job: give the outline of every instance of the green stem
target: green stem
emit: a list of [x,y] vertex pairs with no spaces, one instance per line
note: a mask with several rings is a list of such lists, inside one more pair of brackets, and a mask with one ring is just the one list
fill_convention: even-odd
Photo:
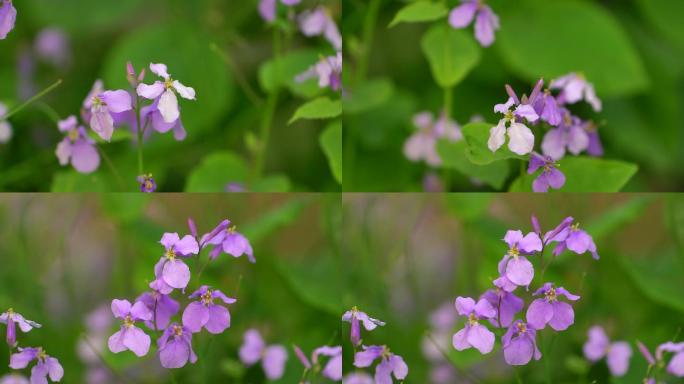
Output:
[[523,384],[523,382],[516,367],[513,367],[513,368],[517,383],[519,384]]
[[263,106],[264,100],[259,95],[251,86],[242,72],[239,67],[232,59],[229,54],[220,49],[216,43],[210,43],[210,49],[220,57],[228,66],[234,75],[237,82],[245,94],[250,100],[254,104],[257,106]]
[[381,3],[382,0],[371,0],[371,1],[366,12],[366,16],[363,27],[363,41],[361,51],[361,55],[359,59],[356,81],[357,84],[361,83],[365,78],[367,74],[371,48],[373,41],[375,26]]
[[443,87],[444,95],[444,103],[443,112],[445,121],[447,121],[451,118],[452,110],[451,111],[453,100],[453,87],[445,87],[444,89]]
[[8,112],[3,116],[0,117],[0,120],[6,120],[32,103],[36,101],[44,96],[56,88],[63,82],[61,78],[54,83],[40,92],[29,99],[23,103],[15,107]]
[[173,373],[173,369],[171,369],[169,370],[171,381],[173,384],[177,384],[177,383],[174,372]]
[[144,131],[141,122],[140,97],[136,95],[136,114],[137,130],[138,168],[138,175],[143,175],[144,173],[143,143]]

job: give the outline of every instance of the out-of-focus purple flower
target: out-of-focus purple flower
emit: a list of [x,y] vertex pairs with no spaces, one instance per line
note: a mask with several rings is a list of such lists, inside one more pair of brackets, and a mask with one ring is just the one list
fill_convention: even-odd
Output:
[[16,19],[17,12],[15,8],[12,3],[12,0],[2,0],[2,4],[0,7],[0,40],[5,39],[11,30],[14,28]]
[[587,149],[587,153],[592,156],[599,157],[603,156],[604,152],[603,146],[598,132],[597,126],[593,121],[589,121],[584,124],[584,128],[587,133],[589,139],[589,143]]
[[541,353],[537,347],[536,342],[536,330],[531,326],[517,319],[508,329],[502,338],[502,341],[505,361],[510,365],[526,365],[533,358],[538,361],[541,357]]
[[636,341],[638,349],[642,355],[647,361],[650,365],[654,365],[656,364],[656,360],[648,349],[643,343],[638,340]]
[[[258,10],[261,17],[267,22],[273,22],[276,17],[277,4],[277,0],[260,0],[258,6]],[[284,5],[289,6],[293,6],[299,4],[302,0],[280,0]]]
[[180,368],[186,365],[189,360],[192,365],[197,361],[197,357],[192,348],[192,332],[188,329],[177,324],[173,323],[166,329],[161,337],[158,341],[159,354],[161,365],[165,368]]
[[362,324],[367,331],[372,331],[378,326],[385,326],[384,322],[369,316],[364,312],[360,311],[355,305],[352,309],[345,312],[342,317],[342,321],[351,323],[350,341],[355,345],[358,346],[361,341],[361,335],[360,324]]
[[195,100],[195,91],[192,87],[188,87],[184,85],[177,80],[172,79],[168,72],[166,64],[157,64],[151,63],[149,67],[153,73],[163,78],[164,81],[157,81],[153,84],[149,85],[143,83],[138,85],[137,90],[138,95],[147,99],[156,100],[158,109],[165,123],[173,123],[180,118],[180,114],[176,92],[182,97],[189,100]]
[[531,232],[524,236],[521,231],[508,230],[503,240],[508,244],[509,250],[499,264],[499,269],[506,277],[511,282],[519,286],[528,286],[534,277],[534,269],[532,263],[523,255],[529,255],[542,250],[542,241],[536,233]]
[[11,139],[12,135],[12,127],[8,121],[3,119],[4,116],[8,111],[7,107],[2,103],[0,101],[0,144],[6,143]]
[[270,380],[278,380],[283,376],[285,364],[288,357],[286,348],[281,345],[273,345],[267,346],[259,333],[256,329],[250,329],[244,333],[243,343],[239,350],[240,359],[245,365],[250,366],[255,365],[260,359],[262,362],[262,367],[266,376]]
[[233,182],[226,184],[225,188],[224,188],[226,192],[231,192],[235,193],[242,192],[247,192],[247,190],[243,183],[236,182]]
[[133,305],[127,300],[122,300],[114,299],[111,304],[111,309],[115,317],[123,320],[120,330],[111,336],[108,341],[108,348],[114,353],[118,353],[129,349],[139,357],[146,355],[149,350],[150,344],[150,337],[141,329],[135,326],[135,323],[139,321],[152,321],[153,315],[143,302],[137,302]]
[[331,44],[336,51],[341,51],[342,47],[342,37],[336,24],[325,7],[320,6],[311,11],[304,11],[297,17],[300,30],[306,36],[318,36],[323,35]]
[[[488,301],[496,311],[496,316],[489,319],[490,323],[496,327],[508,327],[512,322],[516,314],[521,311],[524,305],[524,301],[520,298],[512,293],[498,287],[494,289],[487,290],[481,297]],[[500,318],[501,324],[498,323]]]
[[30,380],[32,384],[38,384],[47,383],[47,377],[54,382],[60,382],[64,374],[63,368],[57,359],[48,355],[41,347],[36,348],[19,348],[19,353],[11,354],[9,367],[13,369],[21,369],[26,368],[31,361],[36,360],[36,365],[32,368]]
[[322,369],[322,375],[330,380],[338,382],[342,379],[342,346],[321,346],[313,351],[311,360],[314,365],[320,364],[319,359],[320,356],[325,356],[330,357]]
[[34,42],[34,50],[39,58],[48,62],[56,67],[63,68],[69,64],[71,57],[71,50],[69,40],[64,31],[58,28],[46,28],[41,30]]
[[334,91],[338,91],[341,87],[342,65],[342,52],[337,52],[336,56],[329,56],[321,58],[317,63],[302,73],[295,77],[295,82],[303,82],[318,77],[318,84],[320,88],[326,88],[328,87]]
[[309,369],[313,368],[311,363],[306,355],[299,346],[295,345],[293,345],[293,349],[295,353],[295,355],[300,362],[305,368],[305,369]]
[[490,319],[496,316],[496,309],[485,299],[480,299],[477,303],[471,298],[458,296],[455,301],[455,304],[458,314],[467,318],[465,327],[452,336],[452,344],[456,350],[461,351],[473,347],[477,349],[481,354],[486,354],[492,351],[494,344],[494,335],[485,325],[480,324],[480,320]]
[[165,329],[169,325],[171,317],[178,313],[180,309],[180,304],[168,295],[164,294],[157,290],[154,289],[150,292],[145,292],[136,299],[137,302],[142,302],[153,315],[151,320],[145,323],[150,329],[157,330]]
[[564,220],[559,226],[559,227],[547,233],[544,237],[544,242],[548,244],[554,242],[558,242],[558,245],[554,249],[553,254],[557,256],[566,249],[578,254],[583,254],[588,251],[590,252],[595,260],[600,259],[593,239],[586,231],[579,229],[579,223],[571,224],[573,219],[570,217]]
[[558,166],[551,157],[544,157],[536,153],[532,153],[530,157],[528,168],[528,174],[532,174],[541,168],[542,171],[533,182],[532,187],[534,192],[546,193],[550,187],[555,189],[559,189],[566,183],[565,175],[556,167]]
[[29,380],[27,379],[23,376],[19,374],[15,373],[12,373],[5,375],[0,378],[0,384],[30,384]]
[[570,115],[568,111],[566,110],[561,124],[556,128],[549,130],[545,135],[542,141],[541,147],[544,155],[548,156],[555,160],[559,160],[565,156],[566,149],[575,156],[588,149],[590,142],[590,138],[587,131],[584,128],[585,122],[576,117]]
[[562,287],[556,287],[551,283],[546,282],[541,288],[534,292],[534,296],[543,294],[545,297],[536,299],[529,305],[526,315],[527,323],[532,326],[537,330],[544,329],[547,323],[556,331],[562,331],[566,329],[574,323],[574,311],[571,305],[567,303],[559,301],[559,296],[565,296],[566,299],[576,301],[581,297],[572,294]]
[[465,28],[475,19],[475,37],[483,47],[488,47],[494,42],[494,38],[495,31],[499,29],[499,20],[497,16],[488,5],[483,4],[482,0],[464,0],[460,5],[452,9],[449,15],[449,24],[454,28]]
[[245,255],[251,263],[255,263],[256,260],[253,254],[253,249],[247,238],[237,230],[236,225],[230,225],[230,221],[223,221],[213,232],[215,234],[212,236],[205,235],[200,242],[202,244],[210,244],[214,246],[209,255],[210,259],[215,259],[220,253],[222,251],[236,258]]
[[71,163],[74,168],[79,172],[85,174],[94,172],[99,167],[100,161],[100,156],[95,146],[95,142],[87,136],[86,130],[83,126],[79,126],[76,117],[72,115],[58,123],[59,131],[66,134],[65,138],[57,145],[55,152],[61,166]]
[[365,368],[371,366],[376,359],[380,359],[380,363],[377,364],[375,371],[375,383],[382,384],[392,384],[392,374],[398,380],[404,380],[408,374],[408,367],[402,357],[393,353],[385,346],[374,346],[363,346],[363,350],[356,353],[354,357],[354,366],[361,368]]
[[343,384],[374,384],[373,377],[368,374],[364,372],[358,371],[360,372],[356,372],[350,373],[345,376],[342,381]]
[[432,113],[424,111],[413,116],[413,124],[418,130],[408,138],[404,144],[403,152],[408,159],[415,162],[423,160],[428,164],[435,167],[441,165],[442,162],[437,151],[436,147],[438,139],[446,139],[452,142],[455,142],[463,139],[460,127],[456,122],[451,119],[447,120],[443,112],[435,122]]
[[186,235],[181,239],[177,233],[165,233],[159,242],[165,247],[165,252],[158,262],[155,266],[155,275],[157,278],[161,277],[165,283],[174,288],[178,289],[182,289],[186,287],[190,279],[190,272],[189,268],[181,259],[192,255],[196,255],[199,251],[199,246],[196,239],[190,235]]
[[561,92],[558,97],[563,103],[573,104],[581,100],[584,100],[590,104],[595,111],[600,111],[602,107],[601,101],[597,96],[595,92],[594,87],[591,83],[587,82],[586,79],[583,75],[575,73],[571,73],[551,81],[550,86],[551,89],[559,89]]
[[[529,122],[533,123],[537,121],[539,117],[531,104],[518,103],[512,94],[504,104],[496,104],[493,111],[505,115],[499,120],[498,124],[490,129],[490,136],[488,140],[488,147],[492,152],[496,152],[506,141],[506,133],[508,136],[508,146],[511,151],[519,155],[524,155],[530,153],[534,146],[535,137],[531,130],[521,122],[524,119]],[[511,88],[507,87],[507,90]]]
[[136,181],[140,184],[140,191],[144,193],[152,193],[156,191],[157,187],[156,181],[152,176],[152,174],[143,174],[145,175],[140,175],[136,177]]
[[673,355],[668,363],[666,368],[667,372],[677,377],[684,377],[684,342],[675,343],[671,342],[667,342],[658,346],[656,350],[656,359],[659,361],[663,361],[664,356],[662,355],[666,352],[670,352],[674,354]]
[[114,119],[112,114],[121,113],[132,110],[131,96],[127,91],[121,90],[109,91],[109,90],[93,96],[90,108],[90,127],[103,139],[107,141],[111,140],[115,124]]
[[427,172],[423,178],[422,184],[424,192],[433,193],[439,193],[444,192],[445,188],[439,176],[433,172]]
[[230,327],[230,314],[227,308],[221,305],[214,304],[214,300],[218,299],[222,301],[226,304],[232,304],[236,302],[236,299],[228,297],[219,290],[211,290],[208,286],[204,285],[190,295],[191,300],[198,298],[201,300],[191,302],[185,309],[182,316],[183,325],[193,333],[197,333],[204,327],[209,333],[216,334],[220,334],[226,329]]
[[16,325],[18,325],[22,332],[26,333],[35,328],[40,328],[41,325],[33,321],[26,319],[20,314],[16,312],[10,307],[8,310],[0,315],[0,323],[6,324],[6,340],[8,344],[12,348],[16,346]]
[[627,342],[621,341],[611,343],[602,327],[598,326],[592,326],[588,332],[588,340],[583,346],[584,355],[590,362],[596,362],[605,357],[607,364],[612,375],[618,377],[624,376],[627,372],[629,367],[629,362],[632,354],[632,350],[630,346]]

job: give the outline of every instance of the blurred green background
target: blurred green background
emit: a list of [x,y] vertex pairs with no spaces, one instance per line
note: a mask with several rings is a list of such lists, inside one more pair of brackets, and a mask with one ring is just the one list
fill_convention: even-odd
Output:
[[[478,64],[454,87],[450,113],[461,126],[475,116],[480,116],[490,123],[496,123],[493,106],[506,100],[504,85],[509,82],[518,93],[529,93],[535,81],[542,77],[547,81],[572,71],[584,72],[604,103],[603,112],[595,113],[581,105],[580,116],[596,120],[606,150],[605,157],[635,163],[640,170],[623,191],[676,191],[684,187],[683,159],[684,124],[679,115],[683,104],[684,30],[678,16],[684,13],[684,2],[677,0],[524,0],[512,2],[503,0],[486,0],[501,20],[495,43],[489,48],[477,47],[480,53]],[[349,96],[344,115],[345,178],[344,191],[419,191],[428,169],[427,165],[409,162],[403,155],[402,148],[407,137],[415,131],[410,120],[415,113],[426,110],[437,116],[444,104],[443,90],[436,85],[421,46],[421,39],[432,24],[447,25],[446,17],[430,22],[389,25],[399,10],[411,2],[398,0],[344,0],[345,79]],[[470,181],[477,173],[465,174],[455,169],[438,169],[434,172],[448,183],[448,189],[456,191],[486,190],[491,188]],[[452,9],[460,0],[430,1]],[[517,164],[510,164],[509,182],[517,173]],[[463,31],[474,42],[472,25]]]
[[[355,305],[372,316],[385,321],[388,325],[362,334],[364,345],[385,344],[404,358],[410,368],[406,383],[427,383],[432,367],[455,371],[425,337],[427,331],[441,343],[454,365],[483,383],[515,383],[514,372],[504,362],[499,342],[492,353],[483,356],[473,349],[458,352],[451,345],[451,336],[464,325],[462,317],[448,332],[436,332],[430,322],[431,314],[443,305],[456,316],[453,304],[457,296],[477,297],[492,286],[491,281],[498,277],[497,266],[507,249],[502,239],[508,228],[531,232],[530,215],[536,214],[544,231],[551,230],[566,216],[572,216],[595,239],[601,259],[595,262],[590,256],[565,252],[548,267],[545,278],[582,297],[574,303],[575,323],[569,329],[554,336],[551,349],[541,360],[517,369],[524,383],[543,383],[546,362],[554,383],[640,383],[648,365],[636,349],[635,340],[641,340],[653,351],[657,345],[681,335],[684,313],[684,198],[676,195],[604,194],[572,194],[537,196],[529,194],[462,194],[440,195],[353,194],[343,196],[343,257],[350,267],[346,269],[343,305],[348,308]],[[582,349],[588,328],[595,324],[603,326],[611,340],[624,340],[630,343],[633,353],[628,374],[620,379],[611,379],[604,361],[593,365],[583,360]],[[528,294],[521,287],[515,292],[528,303],[531,292],[541,285],[538,262],[534,261],[537,272]],[[345,373],[353,369],[351,348],[345,348]],[[456,371],[448,383],[472,382]],[[345,326],[345,346],[349,346],[348,330]],[[548,328],[543,331],[547,341],[550,334]]]
[[[154,347],[145,358],[136,358],[131,352],[111,353],[106,346],[107,338],[120,327],[108,308],[113,298],[133,300],[147,288],[147,283],[154,278],[153,267],[163,252],[158,242],[164,232],[190,233],[185,220],[193,216],[200,233],[207,233],[224,218],[228,218],[250,239],[257,262],[251,265],[245,257],[236,259],[224,254],[209,264],[202,274],[202,281],[239,300],[230,307],[232,325],[222,334],[210,337],[206,332],[193,337],[194,350],[201,356],[197,363],[174,371],[178,383],[265,383],[260,364],[246,370],[238,359],[238,350],[246,329],[257,328],[268,344],[281,344],[287,348],[289,356],[282,383],[294,383],[301,377],[303,368],[292,352],[295,343],[308,353],[320,345],[340,345],[339,321],[342,311],[339,300],[340,281],[336,272],[341,269],[339,250],[341,216],[339,195],[271,195],[267,194],[213,195],[168,195],[113,194],[9,195],[0,196],[0,307],[3,313],[10,306],[27,318],[41,323],[43,327],[17,337],[20,346],[43,346],[50,355],[58,358],[65,370],[64,383],[83,383],[88,370],[104,368],[88,347],[81,345],[82,335],[88,332],[86,317],[103,307],[104,318],[113,320],[102,336],[91,336],[92,345],[103,344],[102,358],[128,382],[145,383],[169,382],[168,373],[161,368]],[[7,348],[0,348],[0,361],[8,361]],[[85,349],[91,357],[86,363],[78,349]],[[189,286],[194,287],[195,263],[189,262],[193,275]],[[5,363],[0,370],[0,377],[9,370]]]
[[[155,134],[145,145],[146,172],[153,173],[161,191],[183,191],[222,192],[228,183],[241,182],[251,191],[335,191],[341,188],[331,173],[320,136],[327,122],[310,120],[287,124],[297,107],[316,93],[325,93],[310,82],[307,95],[280,88],[262,178],[249,180],[254,170],[256,148],[260,148],[261,124],[265,111],[266,94],[274,88],[266,89],[258,74],[262,67],[272,56],[273,27],[266,24],[257,13],[257,0],[237,1],[205,0],[132,0],[110,1],[73,0],[26,0],[14,2],[18,12],[16,27],[0,45],[0,101],[12,107],[59,79],[64,79],[62,85],[37,103],[11,118],[15,136],[8,144],[0,145],[0,191],[136,191],[136,150],[129,140],[122,140],[102,146],[123,179],[121,184],[103,160],[97,173],[79,176],[71,167],[60,167],[53,151],[62,137],[44,104],[51,106],[61,118],[79,114],[80,106],[97,78],[104,79],[106,89],[127,88],[125,62],[131,60],[138,72],[144,66],[148,71],[144,82],[150,83],[157,77],[147,68],[150,62],[166,63],[172,76],[197,91],[197,101],[180,100],[181,116],[188,134],[185,141],[176,142],[170,134]],[[322,39],[305,37],[291,24],[277,26],[283,35],[284,53],[296,52],[306,54],[296,65],[295,71],[303,71],[333,49]],[[58,65],[42,59],[35,53],[34,42],[44,28],[57,28],[65,33],[70,47],[67,61]],[[338,21],[341,14],[339,0],[305,0],[296,8],[298,13],[320,4],[326,5]],[[219,51],[209,47],[214,43]]]

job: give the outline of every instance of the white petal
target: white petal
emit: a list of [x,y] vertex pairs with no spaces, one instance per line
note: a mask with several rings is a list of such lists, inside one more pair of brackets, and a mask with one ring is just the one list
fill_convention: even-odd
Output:
[[178,92],[180,96],[186,99],[193,100],[195,100],[195,90],[191,87],[187,87],[183,85],[183,84],[176,80],[174,80],[173,85],[174,89]]
[[167,66],[164,64],[157,64],[151,63],[150,66],[151,71],[161,77],[167,80],[170,76],[167,71]]
[[139,84],[137,88],[137,93],[138,95],[147,99],[154,99],[158,97],[164,92],[164,84],[158,81],[151,85],[143,84]]
[[488,142],[488,147],[492,152],[496,152],[505,142],[505,134],[506,130],[505,123],[505,119],[501,119],[498,124],[490,129],[490,136]]
[[161,96],[158,104],[158,108],[162,116],[163,120],[167,123],[171,123],[177,120],[179,117],[178,101],[176,96],[174,92],[169,89],[164,92]]
[[68,165],[71,154],[71,145],[68,139],[65,139],[58,143],[55,153],[61,166]]
[[531,130],[523,124],[519,123],[512,123],[508,129],[509,142],[508,146],[511,151],[519,155],[524,155],[530,153],[534,146],[534,136]]

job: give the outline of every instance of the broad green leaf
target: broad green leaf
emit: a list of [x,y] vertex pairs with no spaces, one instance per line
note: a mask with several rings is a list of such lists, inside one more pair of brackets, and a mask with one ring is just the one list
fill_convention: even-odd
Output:
[[57,192],[61,193],[68,192],[105,192],[110,189],[102,175],[97,173],[85,174],[79,173],[73,170],[63,170],[55,173],[52,181],[51,192]]
[[622,203],[603,212],[597,218],[593,220],[586,226],[586,230],[591,234],[594,239],[599,239],[613,233],[619,228],[640,218],[645,209],[654,201],[655,196],[648,195],[642,196],[637,195],[630,200]]
[[186,184],[185,192],[225,192],[225,188],[228,183],[246,183],[248,172],[247,167],[244,160],[233,153],[229,152],[217,152],[206,156],[198,166],[191,172]]
[[[565,174],[566,182],[564,186],[558,190],[560,192],[619,192],[624,186],[638,170],[637,165],[621,161],[587,157],[567,157],[559,161],[559,169]],[[517,178],[510,187],[510,192],[530,192],[531,188],[532,182],[541,171],[532,175],[526,174]],[[548,191],[556,191],[551,189]]]
[[423,36],[421,42],[422,50],[428,61],[434,78],[438,85],[444,88],[454,86],[463,80],[470,71],[476,66],[480,59],[480,49],[471,36],[467,31],[454,29],[444,23],[431,27]]
[[452,168],[472,178],[476,179],[489,185],[495,189],[501,189],[504,185],[505,181],[509,174],[509,164],[504,161],[494,162],[489,164],[481,165],[475,164],[469,160],[466,154],[468,147],[464,140],[453,142],[446,140],[439,140],[437,144],[437,150],[441,159],[443,167]]
[[307,199],[293,199],[260,216],[256,219],[241,226],[241,230],[252,242],[256,243],[277,230],[293,222],[297,219],[304,208],[308,205],[311,200]]
[[431,21],[439,19],[446,16],[448,11],[446,7],[443,3],[436,3],[429,1],[417,1],[403,7],[403,8],[399,10],[388,27],[392,27],[399,23],[403,22],[410,23]]
[[616,257],[634,281],[645,295],[649,297],[652,301],[679,311],[684,313],[684,295],[678,294],[684,291],[684,281],[681,277],[684,266],[678,257],[676,250],[670,250],[657,252],[657,257],[653,255],[648,255],[640,259],[633,259],[625,257]]
[[606,97],[626,95],[642,91],[648,87],[649,80],[637,52],[616,19],[599,5],[588,1],[535,1],[526,0],[517,2],[515,6],[507,7],[500,13],[502,30],[497,34],[497,45],[500,49],[500,57],[511,69],[531,82],[541,78],[552,79],[570,72],[583,73],[590,82],[594,83],[599,97]]
[[275,174],[277,175],[269,175],[265,176],[249,185],[249,192],[268,192],[272,193],[277,192],[288,192],[291,188],[291,183],[288,177],[285,175]]
[[684,13],[684,2],[675,0],[639,0],[635,3],[641,8],[642,12],[655,28],[673,42],[678,45],[679,49],[684,49],[684,23],[682,23],[681,17]]
[[319,97],[300,106],[295,112],[288,124],[291,124],[300,119],[325,119],[337,117],[342,114],[342,104],[340,100],[331,100],[327,97]]
[[277,268],[282,275],[288,282],[293,291],[305,302],[311,306],[335,316],[338,316],[343,310],[341,303],[342,285],[340,271],[331,256],[322,256],[317,258],[313,258],[307,262],[298,264],[292,261],[287,261],[277,260],[276,264]]
[[492,152],[487,145],[490,134],[490,130],[495,124],[483,123],[480,122],[476,123],[469,123],[462,127],[462,132],[468,147],[467,156],[473,164],[484,165],[489,164],[498,160],[513,159],[526,159],[528,156],[521,156],[514,153],[509,150],[507,142],[496,151]]
[[394,86],[390,80],[386,79],[372,79],[362,83],[350,91],[348,96],[343,99],[343,107],[345,113],[358,113],[378,107],[387,101],[392,95],[394,91]]
[[286,86],[294,94],[304,97],[309,98],[314,96],[321,92],[321,90],[315,78],[309,81],[299,82],[295,80],[296,76],[306,71],[319,60],[319,54],[315,51],[308,50],[290,53],[277,60],[273,59],[266,61],[259,67],[258,76],[259,82],[261,87],[265,92],[269,93]]
[[327,126],[327,128],[320,134],[319,141],[320,145],[328,160],[331,171],[335,179],[341,184],[342,182],[342,123],[339,121],[335,121]]

